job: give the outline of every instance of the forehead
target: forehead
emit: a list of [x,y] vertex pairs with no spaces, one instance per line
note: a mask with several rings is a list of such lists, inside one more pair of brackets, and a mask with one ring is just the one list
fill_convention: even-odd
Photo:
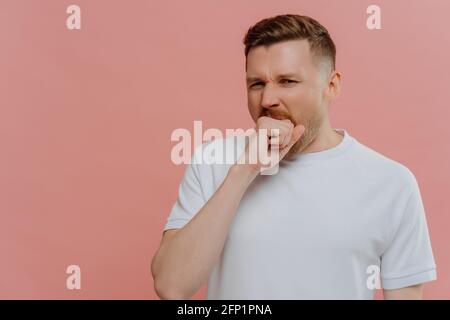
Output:
[[313,65],[308,40],[289,40],[272,44],[268,46],[263,45],[252,48],[249,52],[247,58],[247,74],[256,76],[267,72],[274,73],[287,73],[296,72],[305,74],[310,72]]

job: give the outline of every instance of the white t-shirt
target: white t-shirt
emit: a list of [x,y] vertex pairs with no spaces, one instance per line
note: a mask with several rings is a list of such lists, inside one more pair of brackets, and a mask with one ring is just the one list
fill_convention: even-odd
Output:
[[[323,151],[301,154],[291,159],[283,159],[280,163],[278,172],[273,175],[258,175],[247,189],[233,218],[221,256],[209,277],[207,299],[373,299],[378,276],[382,289],[396,289],[436,279],[436,268],[429,237],[424,209],[418,185],[414,175],[407,167],[380,154],[359,142],[344,129],[334,129],[345,136],[339,145]],[[242,136],[205,143],[195,150],[192,163],[188,165],[179,188],[178,198],[173,207],[163,230],[181,228],[197,213],[218,188],[226,176],[231,164],[207,164],[199,158],[204,156],[211,161],[211,150],[207,146],[219,147],[227,153],[235,152],[235,161],[245,147],[245,140]],[[238,141],[234,147],[230,141]]]

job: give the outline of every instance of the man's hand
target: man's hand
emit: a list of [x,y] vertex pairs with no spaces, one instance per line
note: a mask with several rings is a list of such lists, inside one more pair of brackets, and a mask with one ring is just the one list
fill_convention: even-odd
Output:
[[247,145],[245,150],[238,161],[239,164],[244,164],[249,165],[256,170],[269,170],[278,164],[286,155],[291,148],[298,140],[304,132],[305,128],[303,125],[298,125],[294,127],[294,124],[288,119],[279,120],[263,116],[257,120],[255,131],[250,137],[250,141]]

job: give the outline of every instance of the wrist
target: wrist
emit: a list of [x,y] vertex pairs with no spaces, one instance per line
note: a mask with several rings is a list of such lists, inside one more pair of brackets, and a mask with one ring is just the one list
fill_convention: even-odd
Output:
[[259,175],[260,171],[260,170],[259,166],[255,165],[247,164],[241,164],[235,163],[230,169],[230,173],[242,177],[252,180],[257,176]]

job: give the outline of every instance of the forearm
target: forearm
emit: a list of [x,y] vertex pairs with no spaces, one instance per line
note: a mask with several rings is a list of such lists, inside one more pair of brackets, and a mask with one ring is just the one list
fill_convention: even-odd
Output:
[[421,284],[417,285],[405,287],[406,288],[387,290],[383,290],[383,295],[385,300],[421,300],[423,297],[423,286],[424,285]]
[[206,281],[221,253],[228,233],[230,224],[245,191],[258,173],[242,165],[236,165],[231,167],[225,179],[216,192],[195,216],[181,229],[175,235],[166,245],[162,246],[155,257],[154,265],[155,275],[155,283],[158,282],[158,287],[175,293],[178,298],[187,298],[192,296]]

